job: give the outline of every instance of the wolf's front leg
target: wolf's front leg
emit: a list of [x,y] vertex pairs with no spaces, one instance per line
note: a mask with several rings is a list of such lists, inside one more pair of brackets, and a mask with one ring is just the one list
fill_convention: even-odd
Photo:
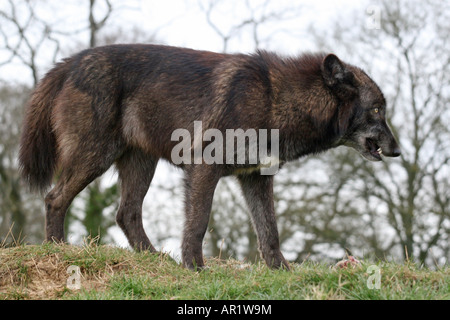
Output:
[[202,248],[203,239],[206,232],[209,220],[214,192],[217,184],[221,176],[221,171],[219,167],[212,165],[194,165],[186,169],[185,184],[185,223],[182,246],[182,262],[184,266],[190,269],[200,269],[204,267]]
[[274,209],[273,196],[273,175],[261,175],[259,172],[246,175],[240,175],[238,178],[245,198],[251,214],[253,226],[257,235],[259,247],[262,257],[270,268],[282,268],[289,269],[289,265],[283,256],[280,250],[279,239]]

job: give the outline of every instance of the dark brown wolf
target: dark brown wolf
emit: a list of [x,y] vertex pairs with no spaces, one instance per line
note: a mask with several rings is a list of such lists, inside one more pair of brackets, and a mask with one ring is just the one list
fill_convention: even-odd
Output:
[[[56,65],[43,79],[35,90],[27,107],[22,134],[19,159],[23,175],[32,188],[43,191],[51,185],[55,174],[59,179],[45,198],[46,212],[46,240],[51,241],[64,241],[64,219],[66,211],[76,195],[114,163],[118,171],[121,189],[121,201],[116,220],[134,249],[156,251],[144,231],[142,220],[142,203],[151,182],[159,159],[171,160],[171,152],[178,142],[172,140],[172,133],[181,127],[193,133],[195,121],[202,121],[203,129],[213,128],[224,132],[228,129],[278,129],[279,149],[278,160],[282,163],[342,145],[353,147],[369,160],[378,161],[382,156],[400,156],[400,149],[385,121],[386,102],[380,89],[362,69],[343,62],[333,54],[304,54],[294,58],[283,57],[262,50],[252,55],[215,53],[167,46],[147,45],[113,45],[83,51]],[[270,267],[289,267],[280,250],[273,200],[273,176],[260,174],[261,164],[201,164],[177,164],[185,171],[185,224],[182,245],[182,262],[188,268],[203,267],[202,242],[208,223],[214,191],[220,177],[235,175],[241,185],[258,239],[260,254]],[[209,144],[203,140],[202,149]]]

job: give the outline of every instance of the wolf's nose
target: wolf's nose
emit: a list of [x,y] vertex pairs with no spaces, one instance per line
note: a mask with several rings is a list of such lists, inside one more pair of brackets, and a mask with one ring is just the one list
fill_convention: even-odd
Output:
[[392,155],[392,157],[397,157],[401,155],[401,149],[398,147],[397,147],[393,150]]

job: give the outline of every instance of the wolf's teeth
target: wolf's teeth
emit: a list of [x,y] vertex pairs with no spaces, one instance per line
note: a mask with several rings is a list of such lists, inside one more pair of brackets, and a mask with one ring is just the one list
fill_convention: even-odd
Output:
[[378,148],[377,151],[381,156],[382,154],[382,149],[380,148]]

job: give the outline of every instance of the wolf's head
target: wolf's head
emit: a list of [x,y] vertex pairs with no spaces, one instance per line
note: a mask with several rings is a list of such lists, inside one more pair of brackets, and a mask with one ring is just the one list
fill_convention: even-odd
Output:
[[367,159],[373,161],[382,161],[381,155],[392,157],[396,157],[400,155],[401,151],[396,140],[386,122],[386,101],[381,91],[374,81],[364,72],[360,69],[342,62],[337,56],[330,54],[324,58],[322,65],[322,75],[325,83],[330,89],[339,101],[338,110],[337,130],[340,138],[337,144],[351,147],[355,149],[363,156]]

